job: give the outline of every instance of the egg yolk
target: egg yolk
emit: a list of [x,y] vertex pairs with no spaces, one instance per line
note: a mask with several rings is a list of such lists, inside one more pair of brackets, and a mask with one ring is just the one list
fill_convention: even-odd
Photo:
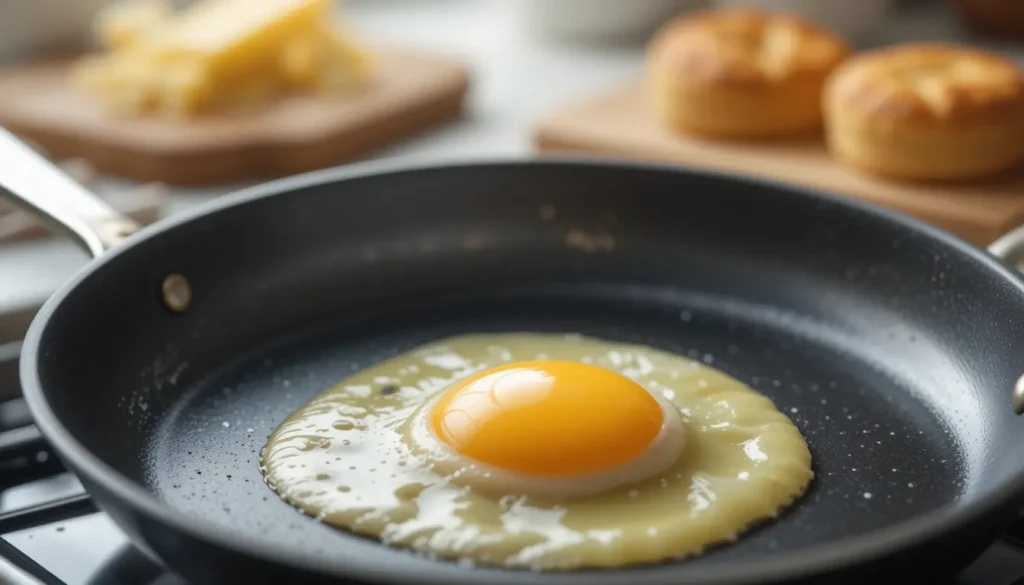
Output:
[[538,476],[570,476],[591,473],[626,462],[645,451],[661,430],[663,413],[659,402],[639,384],[628,378],[600,367],[570,361],[526,361],[513,363],[489,369],[457,382],[440,397],[430,413],[432,428],[438,438],[463,456],[503,469]]

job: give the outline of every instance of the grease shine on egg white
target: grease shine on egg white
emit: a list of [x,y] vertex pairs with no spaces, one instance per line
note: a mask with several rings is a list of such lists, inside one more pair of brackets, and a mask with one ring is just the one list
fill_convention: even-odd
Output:
[[664,471],[678,459],[685,445],[685,428],[678,409],[661,396],[622,375],[595,366],[574,362],[546,360],[514,363],[490,369],[460,381],[416,411],[407,435],[415,450],[433,463],[433,470],[458,485],[465,485],[496,497],[519,495],[548,500],[572,498],[594,494],[641,481]]

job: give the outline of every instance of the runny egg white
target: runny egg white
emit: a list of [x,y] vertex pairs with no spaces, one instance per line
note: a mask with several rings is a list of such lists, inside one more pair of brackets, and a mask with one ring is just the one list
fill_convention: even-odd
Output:
[[272,434],[260,458],[267,482],[285,500],[326,523],[395,545],[442,557],[520,568],[549,569],[611,567],[700,554],[707,546],[732,540],[753,523],[772,517],[804,492],[813,476],[809,448],[797,429],[767,398],[712,367],[653,348],[570,335],[513,333],[465,335],[431,343],[358,373],[320,394],[290,417]]

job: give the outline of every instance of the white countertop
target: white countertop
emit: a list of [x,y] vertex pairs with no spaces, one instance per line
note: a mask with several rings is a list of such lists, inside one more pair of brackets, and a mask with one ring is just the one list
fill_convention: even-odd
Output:
[[[414,46],[462,56],[473,68],[473,81],[466,116],[460,121],[378,153],[378,157],[440,160],[502,156],[524,157],[530,154],[529,130],[533,121],[550,109],[640,75],[643,57],[642,43],[596,46],[559,44],[535,38],[517,26],[516,2],[508,0],[347,0],[345,12],[354,29],[375,42]],[[39,303],[86,262],[86,257],[67,241],[54,239],[0,246],[0,313]],[[902,13],[890,22],[878,42],[963,38],[945,11],[924,7]],[[234,188],[174,190],[167,210],[171,214]],[[1024,58],[1024,46],[990,45],[991,47]],[[126,183],[105,179],[99,190],[124,190]]]

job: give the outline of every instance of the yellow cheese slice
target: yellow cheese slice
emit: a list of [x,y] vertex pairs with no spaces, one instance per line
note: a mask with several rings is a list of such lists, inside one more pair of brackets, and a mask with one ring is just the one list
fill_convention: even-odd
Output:
[[368,80],[373,68],[373,60],[371,54],[352,41],[350,36],[334,28],[329,28],[326,32],[327,47],[324,52],[324,58],[318,79],[318,87],[325,90],[346,90],[361,86]]
[[77,88],[97,96],[115,113],[185,116],[215,109],[236,109],[258,105],[286,92],[349,89],[367,80],[372,67],[370,56],[331,23],[330,10],[333,0],[203,0],[177,13],[162,12],[165,0],[127,0],[96,22],[111,50],[104,55],[87,57],[76,64],[73,74]]
[[247,76],[260,74],[260,70],[275,61],[281,46],[288,40],[314,29],[318,23],[326,19],[332,4],[329,0],[205,0],[187,8],[142,44],[143,49],[158,55],[183,55],[201,57],[213,76],[222,80],[235,80]]
[[358,46],[329,22],[322,22],[314,30],[290,40],[282,47],[280,54],[281,74],[285,83],[294,88],[346,89],[366,79],[371,69],[371,60],[369,54]]
[[322,49],[324,43],[319,26],[315,34],[300,35],[290,40],[284,44],[279,55],[279,65],[282,79],[290,86],[298,88],[306,88],[314,86],[319,74]]
[[123,48],[136,43],[171,17],[173,10],[169,0],[121,0],[105,6],[97,15],[94,21],[94,32],[101,45],[109,49]]
[[202,110],[211,97],[212,89],[207,72],[200,61],[185,59],[166,59],[155,62],[138,53],[124,52],[91,57],[80,61],[73,70],[73,81],[79,89],[101,97],[115,114],[136,114],[157,112],[172,114],[186,114]]

